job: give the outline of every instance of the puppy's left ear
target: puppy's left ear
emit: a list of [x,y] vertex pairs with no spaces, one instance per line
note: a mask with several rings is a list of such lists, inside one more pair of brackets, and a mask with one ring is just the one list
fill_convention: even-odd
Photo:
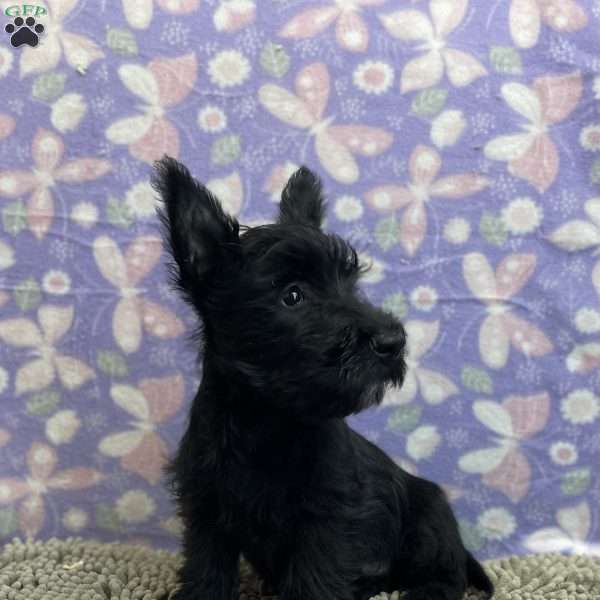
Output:
[[321,191],[321,183],[318,177],[306,167],[300,167],[290,178],[282,193],[280,208],[279,224],[302,224],[319,228],[323,221],[325,206]]
[[207,188],[192,177],[186,167],[170,157],[166,157],[156,163],[152,184],[163,200],[165,206],[159,212],[165,231],[165,236],[175,263],[174,276],[176,284],[195,305],[199,299],[208,297],[214,280],[239,262],[241,254],[239,235],[239,225],[236,219],[225,213],[219,201]]

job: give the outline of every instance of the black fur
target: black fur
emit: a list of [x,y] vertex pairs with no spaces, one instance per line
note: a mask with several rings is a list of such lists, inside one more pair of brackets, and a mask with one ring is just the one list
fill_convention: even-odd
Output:
[[406,589],[410,600],[459,600],[470,583],[492,594],[492,585],[480,566],[463,546],[451,508],[439,486],[404,472],[379,449],[348,427],[343,418],[379,403],[387,386],[403,383],[405,332],[396,318],[370,305],[356,287],[361,271],[356,252],[339,237],[320,231],[324,208],[319,179],[304,167],[293,175],[283,193],[278,223],[240,231],[237,221],[224,213],[218,201],[172,158],[159,161],[153,183],[165,202],[161,216],[174,262],[173,279],[203,321],[203,379],[191,408],[188,427],[169,469],[173,489],[184,524],[184,565],[180,572],[180,588],[173,600],[230,600],[237,596],[238,560],[242,553],[282,600],[363,600],[383,590]]

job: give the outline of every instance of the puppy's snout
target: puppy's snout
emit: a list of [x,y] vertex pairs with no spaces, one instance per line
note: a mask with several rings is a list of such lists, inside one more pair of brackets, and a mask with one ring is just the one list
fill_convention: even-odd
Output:
[[377,333],[370,338],[370,346],[372,350],[378,357],[388,359],[395,359],[400,357],[404,351],[405,343],[405,334],[401,331],[393,332]]

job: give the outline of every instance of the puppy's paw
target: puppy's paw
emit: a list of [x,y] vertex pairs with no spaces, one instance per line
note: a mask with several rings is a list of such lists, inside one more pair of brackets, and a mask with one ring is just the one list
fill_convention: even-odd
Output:
[[460,589],[441,584],[431,584],[412,589],[406,592],[403,600],[463,600],[464,594]]

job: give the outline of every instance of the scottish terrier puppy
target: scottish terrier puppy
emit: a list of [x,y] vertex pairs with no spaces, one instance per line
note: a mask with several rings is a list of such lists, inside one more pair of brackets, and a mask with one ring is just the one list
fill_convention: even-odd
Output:
[[468,584],[492,594],[493,586],[480,565],[463,546],[454,515],[440,487],[401,470],[388,456],[345,424],[345,417],[381,403],[386,386],[401,385],[405,371],[405,331],[397,319],[370,304],[356,287],[362,271],[356,252],[343,239],[320,230],[325,207],[318,178],[305,167],[296,172],[283,190],[277,223],[240,230],[238,222],[224,212],[218,200],[180,164],[166,157],[157,166],[153,182],[165,205],[160,212],[173,262],[173,280],[201,319],[203,348],[202,381],[191,408],[189,423],[168,472],[184,525],[183,560],[176,600],[232,600],[238,593],[238,564],[242,554],[281,600],[364,600],[384,590],[406,589],[408,600],[460,600]]

